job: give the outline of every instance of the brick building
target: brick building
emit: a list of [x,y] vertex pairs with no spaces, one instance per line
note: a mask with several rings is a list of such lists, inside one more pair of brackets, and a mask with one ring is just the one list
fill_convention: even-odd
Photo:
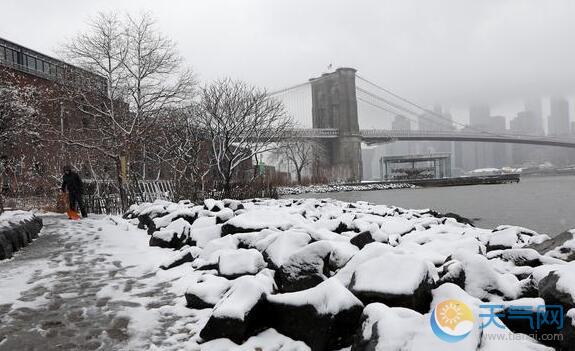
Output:
[[21,194],[27,196],[40,196],[53,191],[59,182],[62,166],[67,163],[73,164],[77,169],[81,170],[84,176],[89,176],[87,161],[92,160],[96,157],[85,150],[58,142],[51,132],[74,133],[88,122],[87,116],[76,107],[70,98],[71,90],[76,82],[81,82],[84,87],[88,85],[94,89],[106,89],[105,79],[97,75],[4,39],[0,38],[0,84],[13,86],[17,89],[26,89],[30,92],[27,103],[34,109],[34,134],[24,134],[1,147],[0,151],[2,186],[4,192]]

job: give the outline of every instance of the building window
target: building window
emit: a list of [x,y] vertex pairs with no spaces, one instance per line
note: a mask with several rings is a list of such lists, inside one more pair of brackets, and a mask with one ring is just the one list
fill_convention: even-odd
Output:
[[25,56],[25,66],[30,69],[36,70],[36,59],[30,56],[26,55]]
[[6,57],[6,61],[14,64],[18,63],[17,56],[17,52],[11,49],[7,48],[5,48],[6,54],[5,52]]

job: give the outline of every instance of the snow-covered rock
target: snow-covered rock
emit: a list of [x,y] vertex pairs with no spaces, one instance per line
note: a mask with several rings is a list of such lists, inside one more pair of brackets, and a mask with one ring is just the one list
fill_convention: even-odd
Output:
[[287,229],[300,222],[304,219],[301,215],[297,215],[291,214],[287,211],[267,209],[259,209],[257,210],[249,211],[234,217],[225,223],[222,229],[224,235],[238,233],[258,231],[267,228],[274,228],[283,230]]
[[26,246],[38,237],[39,233],[43,226],[41,218],[35,216],[32,212],[24,211],[7,211],[0,214],[0,260],[11,258],[14,252],[15,252]]
[[338,349],[350,345],[355,331],[359,324],[361,313],[363,309],[363,304],[335,278],[331,278],[310,289],[296,292],[272,295],[267,296],[267,310],[271,326],[281,333],[294,339],[303,341],[313,350]]
[[157,246],[165,248],[173,248],[178,249],[187,244],[190,244],[189,240],[192,227],[189,222],[182,218],[179,218],[160,230],[153,233],[150,238],[150,246]]
[[215,306],[222,298],[231,286],[231,282],[225,278],[208,274],[206,274],[201,276],[192,284],[188,287],[185,293],[185,297],[188,307],[196,309],[211,308]]
[[565,310],[575,308],[575,261],[572,261],[567,264],[562,265],[553,270],[545,277],[539,281],[538,285],[539,295],[544,299],[547,304],[558,304],[563,305]]
[[[413,210],[358,201],[350,203],[327,199],[256,199],[244,201],[208,199],[198,206],[188,202],[172,203],[161,201],[131,207],[122,225],[138,224],[152,233],[149,244],[174,249],[160,265],[168,279],[181,276],[178,284],[188,306],[198,318],[192,329],[193,340],[207,350],[242,350],[257,347],[276,349],[336,349],[353,345],[352,350],[377,349],[390,350],[456,349],[461,350],[502,350],[506,346],[489,338],[475,324],[463,342],[448,345],[435,335],[430,327],[431,316],[443,300],[455,299],[468,305],[477,321],[481,303],[499,304],[503,312],[515,304],[539,305],[559,302],[575,311],[573,265],[567,262],[575,247],[572,232],[562,236],[560,241],[524,228],[515,226],[499,226],[495,230],[478,228],[458,215],[442,214],[427,209]],[[525,323],[502,317],[496,321],[509,325],[504,331],[511,337],[528,332]],[[519,350],[544,350],[544,346],[527,338],[513,344]]]
[[434,267],[417,256],[390,253],[371,259],[358,265],[354,272],[348,288],[365,303],[381,302],[394,307],[404,307],[419,311],[427,311],[431,300],[431,290],[433,285]]
[[211,315],[207,323],[201,331],[200,335],[203,340],[210,340],[220,338],[227,338],[236,343],[241,343],[256,332],[263,328],[261,323],[266,320],[265,312],[262,307],[266,294],[270,294],[273,290],[274,283],[272,278],[265,274],[259,274],[255,276],[242,276],[233,281],[231,286],[215,306]]
[[261,253],[254,249],[243,249],[230,249],[220,252],[218,263],[218,274],[229,279],[233,279],[243,275],[255,275],[267,266]]

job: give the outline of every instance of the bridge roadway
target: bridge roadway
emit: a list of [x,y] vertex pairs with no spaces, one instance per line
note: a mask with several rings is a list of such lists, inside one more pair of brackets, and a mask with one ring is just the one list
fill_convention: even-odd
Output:
[[[575,148],[575,137],[555,137],[511,134],[501,133],[464,132],[458,131],[427,131],[393,130],[370,129],[368,130],[360,130],[358,134],[346,134],[346,136],[360,136],[363,143],[372,144],[390,143],[397,141],[455,141],[488,142],[507,143],[539,145],[565,147],[570,148]],[[339,129],[292,129],[287,133],[286,138],[319,139],[332,139],[340,137]]]

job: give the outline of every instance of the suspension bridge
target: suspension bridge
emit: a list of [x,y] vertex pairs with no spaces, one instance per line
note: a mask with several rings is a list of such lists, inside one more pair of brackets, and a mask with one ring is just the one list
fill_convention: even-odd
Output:
[[[282,101],[288,112],[300,125],[307,126],[311,120],[311,127],[291,130],[285,137],[291,138],[314,139],[324,147],[324,155],[320,167],[336,178],[357,181],[362,180],[361,144],[379,144],[400,141],[462,141],[525,144],[575,148],[575,138],[499,133],[484,130],[457,122],[446,116],[428,109],[371,81],[356,74],[356,68],[338,68],[333,72],[324,74],[309,81],[270,93],[270,95]],[[419,130],[405,129],[361,129],[359,125],[359,116],[366,113],[384,118],[394,117],[399,115],[420,126]],[[427,125],[424,131],[421,127],[422,120]]]

